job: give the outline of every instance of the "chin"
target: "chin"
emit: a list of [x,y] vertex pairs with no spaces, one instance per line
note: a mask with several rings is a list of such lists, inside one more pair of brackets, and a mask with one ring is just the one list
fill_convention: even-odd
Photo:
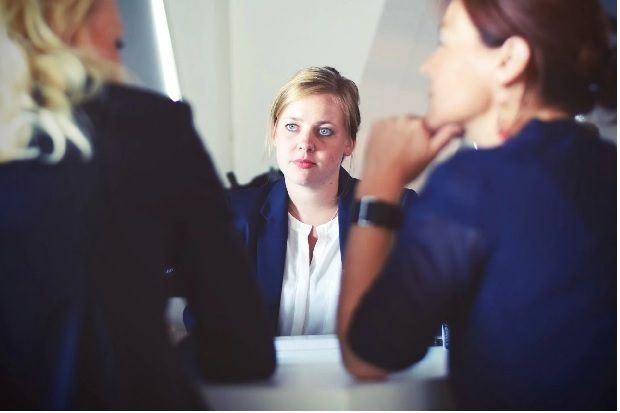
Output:
[[445,116],[441,112],[441,110],[437,110],[436,105],[433,105],[431,101],[429,103],[425,117],[425,122],[426,126],[430,128],[431,130],[435,130],[446,124],[445,120]]
[[457,125],[463,128],[463,122],[459,119],[455,119],[455,117],[442,116],[441,114],[436,113],[432,111],[429,111],[425,118],[425,122],[427,127],[432,131],[436,131],[441,128],[448,125]]
[[323,178],[319,176],[311,175],[300,174],[296,174],[288,177],[288,182],[292,184],[311,189],[315,189],[320,188],[325,185],[327,181]]
[[285,175],[286,180],[291,183],[298,185],[306,186],[310,184],[312,180],[310,174],[305,171],[302,171],[294,169],[288,171]]
[[426,115],[425,119],[425,123],[428,128],[433,131],[437,130],[437,129],[450,123],[444,120],[439,116],[431,112],[430,112]]

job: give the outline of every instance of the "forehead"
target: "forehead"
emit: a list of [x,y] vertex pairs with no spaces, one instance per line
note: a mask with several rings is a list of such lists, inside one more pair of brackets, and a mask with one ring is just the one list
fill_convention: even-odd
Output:
[[282,118],[297,118],[308,122],[327,121],[334,123],[344,123],[344,115],[341,104],[338,98],[331,94],[312,94],[307,96],[294,100],[285,107],[280,116]]
[[478,37],[478,32],[464,6],[461,0],[452,0],[449,4],[443,17],[441,25],[441,30],[442,34],[461,36],[474,37]]

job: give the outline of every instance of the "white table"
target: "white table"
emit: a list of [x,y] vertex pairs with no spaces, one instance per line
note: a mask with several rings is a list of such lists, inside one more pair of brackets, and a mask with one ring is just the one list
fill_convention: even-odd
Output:
[[391,375],[387,380],[379,382],[359,382],[352,378],[342,365],[336,336],[301,336],[299,337],[276,337],[278,365],[276,372],[269,380],[244,384],[228,385],[207,384],[202,386],[203,392],[211,407],[216,410],[423,410],[436,409],[447,410],[453,408],[447,381],[447,351],[441,347],[431,347],[425,358],[408,370]]

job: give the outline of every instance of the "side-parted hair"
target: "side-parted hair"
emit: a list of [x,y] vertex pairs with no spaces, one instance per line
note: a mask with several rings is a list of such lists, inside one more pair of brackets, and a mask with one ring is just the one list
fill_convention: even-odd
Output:
[[281,114],[290,103],[308,96],[318,94],[330,94],[336,97],[342,110],[350,137],[355,141],[361,120],[359,105],[359,92],[355,83],[343,76],[335,69],[331,67],[309,67],[298,71],[286,84],[281,87],[273,101],[270,112],[267,139],[268,147],[272,140],[273,131]]
[[[89,51],[72,48],[69,44],[92,10],[95,0],[0,0],[0,49],[2,53],[0,60],[0,163],[37,158],[47,162],[57,162],[63,158],[68,141],[75,145],[86,159],[90,158],[92,149],[89,141],[75,121],[73,110],[75,105],[94,95],[105,81],[123,81],[125,75],[121,67],[97,57]],[[38,147],[31,145],[31,139],[38,130],[47,134],[52,141],[52,151],[43,154]]]
[[500,47],[510,36],[519,36],[525,39],[532,50],[532,57],[526,69],[525,78],[527,88],[536,91],[545,104],[559,108],[572,115],[589,112],[597,104],[610,108],[616,108],[616,47],[611,47],[608,23],[598,0],[461,0],[473,23],[476,27],[483,43],[489,47]]

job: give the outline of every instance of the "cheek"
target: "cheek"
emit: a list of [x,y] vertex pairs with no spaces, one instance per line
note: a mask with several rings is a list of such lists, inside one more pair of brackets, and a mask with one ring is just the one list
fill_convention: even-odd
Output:
[[120,19],[115,9],[108,4],[104,9],[92,16],[89,22],[90,32],[90,36],[93,46],[97,51],[101,57],[115,62],[120,63],[120,54],[116,43],[118,39],[122,38],[123,31]]
[[337,154],[333,154],[329,156],[327,160],[331,164],[335,163],[340,162],[341,156],[338,156]]
[[116,47],[116,38],[96,25],[92,25],[78,32],[75,38],[74,44],[80,48],[92,50],[99,57],[103,59],[117,63],[120,63],[120,54]]
[[273,142],[274,148],[275,153],[277,162],[281,170],[288,162],[290,150],[285,139],[280,138],[276,138]]
[[490,74],[480,62],[476,62],[466,56],[452,61],[447,61],[436,68],[431,100],[429,107],[429,121],[432,127],[438,127],[448,123],[463,123],[485,112],[489,107],[492,95],[489,79]]
[[339,164],[343,161],[342,160],[345,155],[346,149],[344,146],[340,146],[337,148],[332,149],[334,150],[329,151],[328,155],[326,157],[327,162],[330,164]]
[[110,38],[101,37],[96,39],[93,43],[93,45],[101,57],[105,58],[104,59],[112,61],[116,63],[120,63],[120,54],[116,47],[115,40]]

